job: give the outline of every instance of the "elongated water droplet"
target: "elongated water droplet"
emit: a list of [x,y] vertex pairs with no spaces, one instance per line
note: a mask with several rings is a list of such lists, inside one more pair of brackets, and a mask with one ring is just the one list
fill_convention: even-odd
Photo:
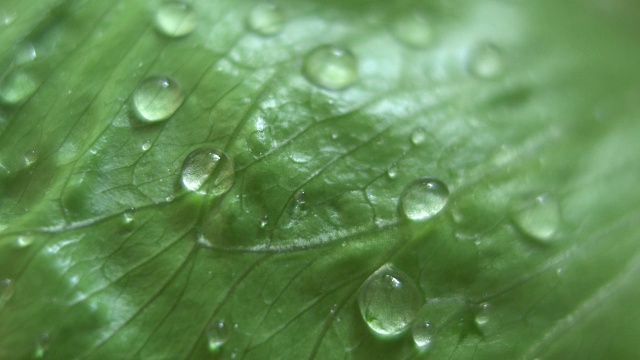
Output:
[[374,273],[363,283],[358,296],[358,304],[362,317],[370,329],[377,334],[385,336],[395,336],[405,331],[415,319],[423,301],[420,292],[411,278],[402,272],[389,265],[385,265]]
[[494,45],[485,43],[477,47],[469,54],[468,65],[469,72],[478,78],[487,79],[495,78],[502,73],[504,66],[500,50]]
[[126,211],[123,214],[123,220],[124,224],[132,224],[135,219],[135,210],[133,209]]
[[413,130],[410,137],[412,144],[417,146],[421,144],[425,141],[427,137],[427,133],[425,129],[421,127],[418,127]]
[[313,49],[305,55],[303,66],[303,73],[309,81],[321,87],[332,90],[339,90],[347,88],[357,80],[358,74],[358,65],[356,57],[349,50],[332,45],[323,45]]
[[427,349],[431,344],[433,338],[434,332],[434,327],[429,321],[419,320],[421,321],[416,321],[412,328],[412,335],[414,342],[418,348],[423,349]]
[[142,145],[141,147],[143,151],[147,151],[151,148],[151,144],[152,145],[150,141],[145,141]]
[[182,2],[167,2],[169,3],[162,4],[156,13],[155,20],[156,27],[159,32],[169,37],[180,37],[185,36],[193,32],[197,24],[197,14],[190,5]]
[[214,196],[220,195],[226,193],[232,186],[235,180],[234,167],[232,160],[225,152],[219,149],[211,147],[198,149],[188,155],[183,164],[181,178],[183,184],[186,189],[201,194],[208,194]]
[[248,27],[253,31],[261,35],[266,36],[274,35],[280,32],[284,26],[285,18],[283,11],[278,5],[271,3],[263,3],[255,7],[251,12],[247,21]]
[[206,335],[209,349],[213,352],[217,351],[223,345],[228,341],[232,334],[233,329],[231,325],[224,320],[213,320],[208,326],[206,330]]
[[6,278],[4,279],[0,279],[0,306],[1,306],[7,302],[12,296],[14,292],[14,288],[13,281],[10,279]]
[[166,76],[154,76],[146,79],[138,86],[133,95],[133,103],[137,116],[141,121],[150,123],[165,120],[171,116],[177,110],[184,100],[184,96],[180,85],[174,80]]
[[246,139],[247,145],[252,155],[256,158],[263,156],[271,150],[273,143],[270,126],[266,128],[252,132]]
[[38,154],[36,150],[31,149],[26,152],[24,156],[25,165],[28,166],[32,165],[34,163],[38,160]]
[[415,221],[420,221],[428,219],[439,213],[446,206],[449,196],[449,191],[446,185],[438,179],[426,177],[414,181],[405,187],[400,197],[399,209],[402,214],[409,219]]
[[553,195],[549,194],[543,194],[530,198],[514,202],[511,208],[511,218],[515,225],[525,234],[541,241],[548,241],[552,239],[560,224],[561,218],[561,213],[559,203]]
[[391,25],[391,31],[396,38],[402,43],[407,46],[415,48],[424,48],[430,45],[433,40],[433,32],[430,24],[426,16],[419,12],[412,12],[398,17]]
[[36,340],[36,345],[34,353],[34,357],[37,359],[43,359],[46,354],[49,348],[49,343],[50,339],[48,334],[46,333],[42,333],[44,334],[39,335],[37,339]]
[[390,179],[394,179],[397,177],[398,171],[398,165],[397,163],[393,163],[387,167],[387,174]]
[[15,64],[24,64],[32,61],[36,59],[37,55],[36,49],[34,47],[31,43],[26,43],[21,45],[17,52],[15,59]]
[[33,243],[34,239],[32,235],[30,233],[26,233],[17,237],[16,241],[16,245],[20,248],[25,248],[29,246]]
[[7,105],[15,105],[23,102],[31,96],[36,90],[39,84],[35,77],[25,70],[17,68],[10,71],[0,79],[0,100]]
[[476,311],[475,318],[475,323],[481,328],[487,327],[486,326],[490,319],[490,312],[491,308],[489,304],[487,303],[483,303],[478,306],[478,307]]

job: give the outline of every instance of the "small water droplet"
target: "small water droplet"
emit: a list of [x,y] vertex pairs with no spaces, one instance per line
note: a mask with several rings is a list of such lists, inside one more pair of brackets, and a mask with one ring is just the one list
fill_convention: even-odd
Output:
[[395,179],[397,176],[399,168],[398,164],[394,162],[395,163],[390,164],[387,169],[387,174],[390,179]]
[[37,55],[36,49],[34,47],[31,43],[25,43],[20,46],[17,52],[15,59],[15,64],[19,65],[34,61],[36,59]]
[[332,45],[323,45],[313,49],[306,54],[303,63],[303,73],[309,81],[316,85],[331,90],[339,90],[347,88],[357,80],[358,74],[358,65],[356,57],[350,50],[340,47]]
[[209,349],[212,353],[220,349],[219,348],[227,342],[232,335],[233,327],[224,320],[213,320],[208,326],[206,330],[206,335]]
[[5,26],[8,26],[12,24],[18,17],[18,13],[14,11],[10,11],[6,10],[0,15],[0,23]]
[[368,327],[377,334],[385,336],[395,336],[405,331],[414,320],[423,302],[420,292],[412,279],[402,272],[388,265],[384,265],[370,276],[362,285],[358,297],[358,303],[361,314]]
[[0,279],[0,306],[1,306],[7,302],[12,296],[14,292],[14,285],[12,280],[7,278],[3,279]]
[[133,104],[139,119],[144,122],[150,123],[165,120],[171,116],[180,106],[184,100],[184,96],[180,85],[174,80],[166,76],[154,76],[146,79],[135,89],[133,96]]
[[423,127],[418,127],[413,130],[410,137],[412,144],[417,146],[418,145],[422,144],[426,139],[428,134],[427,133],[427,132]]
[[34,239],[32,235],[27,233],[22,235],[18,236],[16,240],[16,245],[20,248],[25,248],[29,246],[33,243]]
[[252,132],[246,139],[247,145],[250,151],[255,158],[261,157],[270,151],[273,145],[273,141],[270,127],[266,127],[266,128]]
[[469,54],[468,65],[468,69],[471,74],[479,78],[486,79],[494,78],[500,75],[503,71],[504,66],[502,56],[500,50],[494,45],[485,43],[477,47]]
[[42,359],[45,355],[49,348],[49,343],[50,339],[48,334],[46,333],[42,333],[44,334],[39,335],[37,339],[36,340],[36,346],[34,354],[35,359]]
[[414,181],[405,187],[400,197],[400,201],[399,206],[400,212],[410,220],[416,221],[420,221],[428,219],[439,213],[446,206],[449,196],[449,191],[446,185],[438,179],[426,177]]
[[181,177],[182,183],[186,189],[201,194],[208,194],[214,196],[220,195],[226,193],[232,186],[235,180],[234,166],[230,157],[223,151],[219,149],[211,147],[198,149],[189,154],[186,158],[183,164]]
[[148,151],[151,147],[151,142],[149,141],[145,141],[142,145],[141,147],[143,151]]
[[39,84],[35,77],[25,70],[19,68],[15,68],[4,75],[0,80],[0,100],[7,105],[15,105],[23,102],[31,96],[36,90]]
[[434,333],[434,326],[428,321],[416,321],[412,328],[412,335],[414,342],[418,348],[423,349],[427,349],[431,344]]
[[256,6],[251,12],[247,21],[248,27],[253,31],[264,36],[271,36],[280,32],[284,26],[285,18],[283,11],[278,5],[271,3],[264,3]]
[[553,195],[549,194],[542,194],[532,198],[516,201],[511,207],[511,218],[515,225],[525,234],[539,240],[546,241],[551,240],[555,234],[560,224],[561,214],[559,203]]
[[133,209],[126,211],[123,214],[123,222],[126,224],[132,224],[135,219],[135,210]]
[[259,224],[261,228],[265,228],[268,224],[268,216],[266,215],[262,217],[260,221],[260,224]]
[[391,32],[400,42],[407,46],[420,49],[429,46],[433,40],[433,32],[430,24],[426,16],[419,12],[411,12],[398,17],[391,25]]
[[486,326],[490,319],[490,312],[491,308],[489,304],[487,303],[482,303],[477,308],[474,321],[481,328],[482,328]]
[[24,156],[24,159],[26,166],[29,166],[36,162],[38,159],[38,154],[36,150],[31,149],[26,152]]
[[196,27],[198,21],[196,12],[193,9],[189,4],[181,2],[167,2],[169,3],[162,4],[156,13],[155,18],[155,24],[158,31],[166,36],[175,38],[185,36],[193,32]]

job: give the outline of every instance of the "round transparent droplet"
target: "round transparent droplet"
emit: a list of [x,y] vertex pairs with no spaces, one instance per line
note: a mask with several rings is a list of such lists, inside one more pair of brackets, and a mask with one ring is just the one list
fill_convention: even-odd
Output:
[[29,166],[35,163],[38,159],[38,154],[36,150],[31,149],[26,152],[25,153],[24,157],[25,165],[28,166]]
[[484,79],[490,79],[499,76],[503,71],[504,66],[501,52],[494,44],[482,44],[477,47],[469,54],[468,65],[469,72],[476,77]]
[[151,148],[151,144],[152,145],[150,141],[145,141],[141,146],[141,147],[143,151],[147,151]]
[[482,303],[477,308],[474,321],[481,328],[487,327],[486,326],[490,319],[490,314],[491,308],[489,304],[487,303]]
[[407,46],[420,49],[429,46],[433,41],[433,33],[431,25],[429,21],[425,15],[419,12],[410,12],[402,15],[396,18],[391,25],[391,32],[401,43]]
[[272,3],[263,3],[254,8],[249,15],[247,22],[249,29],[260,35],[267,36],[275,35],[281,31],[285,22],[285,16],[282,10],[279,6]]
[[347,88],[357,80],[358,74],[358,64],[355,55],[349,50],[339,47],[331,45],[323,45],[313,49],[305,56],[303,64],[303,73],[309,81],[318,86],[331,90],[339,90]]
[[232,186],[235,180],[234,166],[230,157],[223,151],[215,147],[197,149],[188,155],[183,164],[181,175],[181,180],[184,187],[189,190],[201,194],[208,194],[214,196],[220,195],[226,193]]
[[439,213],[446,206],[449,196],[449,191],[446,185],[438,179],[426,177],[414,181],[405,187],[400,197],[399,209],[402,215],[413,221],[421,221],[429,219]]
[[180,85],[174,80],[166,76],[154,76],[146,79],[135,89],[133,96],[133,103],[137,116],[141,121],[151,123],[165,120],[174,114],[174,113],[180,106],[184,100],[184,96]]
[[387,175],[390,179],[394,179],[396,178],[398,173],[399,167],[397,163],[393,163],[387,167]]
[[12,280],[7,278],[3,279],[0,279],[0,306],[1,306],[9,300],[12,296],[14,292],[14,285]]
[[407,275],[389,265],[385,265],[370,276],[362,285],[358,297],[358,304],[363,319],[370,329],[377,334],[384,336],[394,336],[402,333],[412,324],[422,304],[423,298],[413,280]]
[[427,131],[423,128],[422,127],[418,127],[413,130],[410,137],[412,144],[417,146],[418,145],[422,144],[427,138]]
[[29,246],[33,243],[34,239],[32,235],[28,233],[24,234],[17,237],[16,242],[17,247],[21,248],[25,248]]
[[134,222],[135,218],[135,210],[131,209],[132,210],[125,211],[122,216],[123,216],[123,223],[126,224],[130,224]]
[[270,126],[266,128],[252,132],[246,139],[247,145],[252,155],[256,158],[260,157],[266,154],[271,150],[273,143]]
[[206,333],[207,341],[210,351],[214,352],[218,350],[223,345],[228,341],[232,334],[233,326],[224,320],[214,320],[207,326]]
[[419,320],[421,321],[416,321],[412,328],[412,335],[414,342],[417,347],[421,349],[425,349],[429,347],[433,339],[434,333],[434,326],[428,321]]
[[561,219],[561,213],[559,204],[556,198],[550,194],[544,194],[533,197],[516,201],[511,208],[511,218],[515,225],[524,233],[529,236],[542,241],[548,241],[552,239],[560,225]]
[[31,43],[25,43],[20,46],[16,54],[15,60],[15,64],[23,64],[34,61],[36,59],[37,55],[36,49],[34,47]]
[[155,25],[159,32],[169,37],[180,37],[185,36],[193,32],[197,25],[198,20],[196,13],[190,5],[182,2],[167,2],[169,3],[162,4],[156,13],[155,18]]
[[16,68],[3,76],[0,80],[0,99],[4,103],[10,105],[18,104],[23,102],[31,96],[36,90],[39,84],[35,77],[28,72],[22,69]]

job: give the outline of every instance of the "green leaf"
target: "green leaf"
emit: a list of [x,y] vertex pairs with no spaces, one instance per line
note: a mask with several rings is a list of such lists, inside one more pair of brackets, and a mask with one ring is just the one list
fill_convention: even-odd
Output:
[[281,359],[475,359],[598,358],[631,359],[638,358],[640,246],[636,225],[640,219],[639,160],[640,47],[637,40],[640,5],[628,0],[512,1],[279,1],[273,5],[244,0],[192,1],[187,5],[162,5],[161,1],[3,0],[0,6],[0,348],[1,359],[197,359],[204,358]]

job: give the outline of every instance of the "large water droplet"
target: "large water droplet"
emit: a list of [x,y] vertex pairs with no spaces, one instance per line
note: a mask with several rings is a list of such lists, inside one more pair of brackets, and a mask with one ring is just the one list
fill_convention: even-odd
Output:
[[421,321],[416,321],[412,328],[412,335],[414,342],[418,348],[423,349],[427,349],[431,344],[435,330],[433,325],[428,321],[419,320]]
[[414,320],[424,300],[412,279],[402,272],[388,265],[384,265],[367,279],[360,289],[358,300],[359,309],[364,320],[372,331],[383,336],[392,336],[400,334],[408,328]]
[[438,179],[426,177],[414,181],[405,187],[400,197],[399,208],[400,212],[409,219],[415,221],[420,221],[428,219],[439,213],[446,206],[449,196],[449,191],[446,185]]
[[271,150],[273,143],[270,126],[266,128],[252,132],[246,139],[247,145],[252,155],[257,158],[263,156]]
[[6,278],[4,279],[0,279],[0,306],[1,306],[9,300],[12,296],[14,292],[14,288],[13,281],[10,279]]
[[35,77],[28,72],[21,69],[17,68],[10,71],[0,79],[0,98],[3,103],[10,105],[18,104],[23,102],[35,92],[39,84]]
[[357,80],[358,74],[358,66],[356,57],[349,50],[339,47],[331,45],[323,45],[313,49],[305,55],[303,66],[303,72],[309,81],[319,86],[332,90],[338,90],[346,88],[351,85]]
[[164,120],[170,117],[177,110],[184,100],[184,96],[180,85],[174,80],[165,76],[154,76],[146,79],[138,86],[133,95],[133,104],[139,119],[144,122],[150,123]]
[[283,27],[285,21],[285,17],[283,11],[278,5],[271,3],[263,3],[255,7],[250,14],[247,23],[251,30],[263,36],[270,36],[279,33]]
[[180,37],[185,36],[193,32],[197,24],[197,16],[191,5],[181,2],[167,2],[169,3],[162,4],[156,13],[155,20],[156,28],[163,34],[170,37]]
[[516,201],[511,208],[511,218],[516,226],[525,234],[539,240],[546,241],[551,240],[560,225],[561,217],[561,213],[559,203],[553,195],[549,194],[542,194],[532,198]]
[[391,25],[391,31],[393,34],[399,41],[407,46],[415,48],[424,48],[430,45],[433,40],[433,34],[431,26],[428,20],[424,14],[417,12],[411,12],[397,18]]
[[207,326],[206,333],[207,341],[210,351],[214,352],[218,350],[223,345],[228,341],[231,336],[233,329],[231,325],[224,320],[214,320]]
[[494,78],[498,76],[502,73],[504,66],[500,50],[494,45],[485,43],[477,47],[469,54],[468,65],[469,72],[475,76],[480,78],[487,79]]
[[183,184],[186,189],[202,194],[209,194],[213,196],[224,194],[231,188],[235,180],[234,167],[232,160],[225,152],[219,149],[211,147],[198,149],[188,155],[183,164],[181,178]]

